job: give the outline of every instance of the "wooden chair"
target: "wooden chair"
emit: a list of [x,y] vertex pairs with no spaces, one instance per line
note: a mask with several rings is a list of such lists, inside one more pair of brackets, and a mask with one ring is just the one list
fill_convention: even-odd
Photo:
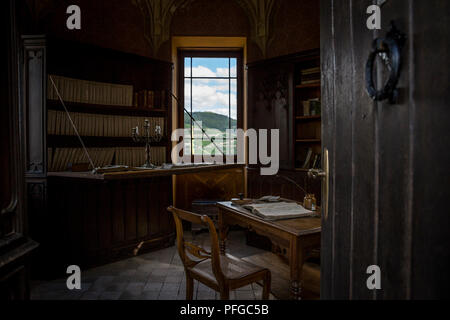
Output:
[[[222,300],[228,300],[230,291],[258,281],[263,281],[263,288],[262,299],[266,300],[269,299],[271,279],[271,275],[270,270],[256,266],[227,254],[220,255],[218,236],[212,220],[206,215],[202,216],[186,211],[170,207],[168,209],[173,215],[175,222],[177,234],[177,246],[180,257],[184,265],[186,276],[186,300],[193,300],[193,278],[218,292]],[[211,241],[211,253],[195,245],[184,240],[182,220],[198,224],[206,225],[209,229]]]

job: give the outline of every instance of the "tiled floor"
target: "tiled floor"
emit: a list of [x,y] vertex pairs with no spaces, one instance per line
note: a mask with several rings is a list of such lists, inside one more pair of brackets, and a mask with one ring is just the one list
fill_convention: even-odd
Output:
[[[66,286],[66,279],[60,279],[49,282],[34,282],[32,286],[32,299],[41,300],[142,300],[185,300],[185,277],[183,267],[175,246],[169,248],[149,253],[103,266],[84,271],[82,270],[81,290],[68,290]],[[253,255],[263,251],[246,245],[244,231],[232,231],[229,236],[227,252],[239,258]],[[230,299],[252,300],[261,298],[262,289],[257,283],[231,292]],[[218,299],[218,293],[194,280],[194,299],[201,300],[207,300]],[[201,233],[195,237],[194,242],[205,248],[209,248],[209,233]],[[271,299],[275,298],[271,294]]]

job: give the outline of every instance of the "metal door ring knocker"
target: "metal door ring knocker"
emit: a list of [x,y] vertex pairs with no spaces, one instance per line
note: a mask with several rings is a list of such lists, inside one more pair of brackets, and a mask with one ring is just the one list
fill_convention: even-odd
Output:
[[[369,96],[375,101],[382,101],[389,98],[390,103],[394,103],[397,101],[398,93],[397,86],[400,75],[401,67],[401,50],[405,41],[405,36],[397,30],[393,22],[391,22],[391,29],[384,38],[378,38],[373,41],[372,47],[372,51],[369,56],[366,65],[366,89]],[[373,79],[373,70],[375,59],[378,55],[380,57],[389,71],[389,78],[385,84],[384,88],[380,90],[376,90]]]

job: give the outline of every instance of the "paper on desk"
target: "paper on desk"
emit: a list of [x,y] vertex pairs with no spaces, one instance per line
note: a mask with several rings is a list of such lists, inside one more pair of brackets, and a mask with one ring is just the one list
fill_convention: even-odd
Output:
[[313,216],[317,214],[312,211],[306,209],[302,206],[294,202],[278,202],[276,203],[262,203],[242,205],[242,207],[248,209],[253,213],[267,220],[277,220],[304,217]]

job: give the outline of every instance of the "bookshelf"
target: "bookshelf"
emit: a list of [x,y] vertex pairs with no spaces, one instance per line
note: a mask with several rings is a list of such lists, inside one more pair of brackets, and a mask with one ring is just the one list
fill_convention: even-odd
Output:
[[[321,181],[307,178],[310,166],[303,168],[308,151],[311,147],[311,153],[320,154],[322,145],[321,129],[322,113],[304,112],[303,101],[314,99],[320,100],[321,89],[320,76],[320,50],[314,49],[275,58],[254,62],[248,65],[248,127],[256,130],[280,128],[280,166],[279,175],[289,177],[306,189],[308,193],[314,193],[319,202],[321,195]],[[261,176],[260,171],[261,164],[249,165],[247,170],[248,184],[248,197],[257,198],[270,194],[279,195],[286,198],[303,201],[305,194],[297,189],[295,185],[287,183],[276,176]],[[287,102],[286,109],[277,108],[272,103],[276,92],[279,88]]]
[[[111,163],[99,160],[95,165],[115,164],[119,165],[138,166],[143,157],[143,144],[134,142],[131,137],[131,128],[138,126],[141,130],[145,119],[150,120],[151,132],[157,124],[162,128],[163,140],[152,145],[152,163],[161,164],[168,161],[170,153],[171,100],[168,93],[171,87],[172,67],[171,63],[86,44],[77,43],[65,40],[49,39],[46,46],[47,66],[47,89],[46,98],[47,120],[47,132],[46,139],[48,171],[58,170],[66,170],[72,162],[87,159],[76,160],[69,155],[77,153],[71,149],[82,148],[48,77],[52,76],[87,148],[104,149],[104,155],[98,159],[111,159]],[[132,153],[129,158],[119,156],[125,149]],[[112,149],[114,152],[112,158],[108,156]],[[51,161],[65,162],[53,164]],[[60,154],[60,158],[54,157]]]
[[316,54],[305,59],[301,59],[296,62],[294,68],[294,104],[293,108],[294,130],[293,134],[294,136],[294,166],[296,171],[307,171],[312,168],[319,168],[321,161],[321,115],[320,92],[321,83],[320,82],[320,57]]
[[[26,155],[26,177],[28,201],[27,209],[30,217],[30,235],[40,243],[39,258],[34,260],[33,269],[40,276],[56,275],[72,263],[85,267],[93,266],[130,256],[135,248],[143,242],[141,252],[166,247],[174,243],[175,233],[173,222],[166,209],[172,202],[172,179],[171,175],[120,179],[116,181],[103,181],[96,179],[102,175],[87,175],[94,179],[74,177],[70,170],[86,171],[88,162],[85,153],[68,121],[62,106],[49,87],[48,75],[69,79],[69,86],[60,84],[65,104],[79,130],[95,166],[101,167],[110,164],[141,166],[145,160],[144,145],[132,141],[130,127],[143,124],[147,117],[151,126],[161,125],[164,140],[152,145],[152,161],[157,164],[153,157],[165,162],[170,160],[171,102],[167,95],[163,98],[155,98],[152,103],[134,103],[136,95],[144,90],[158,92],[170,90],[172,83],[172,63],[138,56],[92,45],[51,38],[40,35],[22,36],[23,45],[22,64],[24,86],[23,90]],[[96,88],[91,96],[90,85]]]

